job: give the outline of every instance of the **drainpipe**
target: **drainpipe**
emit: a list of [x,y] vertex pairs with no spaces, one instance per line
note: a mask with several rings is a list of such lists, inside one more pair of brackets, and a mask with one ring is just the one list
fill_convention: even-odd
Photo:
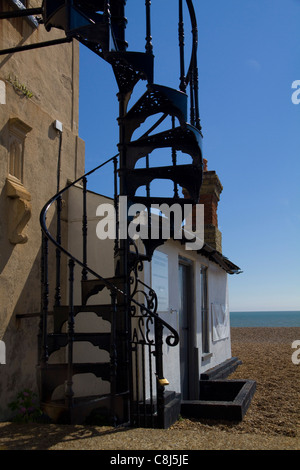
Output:
[[[59,306],[61,303],[61,275],[60,271],[61,265],[61,252],[59,248],[56,248],[56,276],[55,299],[55,306]],[[59,149],[57,167],[57,192],[59,192],[60,188],[61,159],[62,139],[62,127],[63,127],[61,122],[56,120],[53,125],[57,132],[59,136]],[[62,203],[62,199],[61,194],[57,200],[57,221],[56,236],[56,240],[59,245],[61,244],[61,217]]]

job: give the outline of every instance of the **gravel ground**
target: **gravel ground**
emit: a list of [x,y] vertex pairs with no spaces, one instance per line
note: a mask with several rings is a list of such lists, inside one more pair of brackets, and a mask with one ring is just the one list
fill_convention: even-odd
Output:
[[11,423],[0,423],[0,449],[15,450],[161,450],[300,450],[300,366],[292,363],[292,342],[300,338],[300,328],[232,328],[232,355],[240,358],[243,363],[229,378],[234,379],[251,379],[256,381],[257,389],[244,420],[239,423],[219,423],[202,420],[181,419],[168,430],[114,428],[98,426],[68,426],[31,424],[23,425]]

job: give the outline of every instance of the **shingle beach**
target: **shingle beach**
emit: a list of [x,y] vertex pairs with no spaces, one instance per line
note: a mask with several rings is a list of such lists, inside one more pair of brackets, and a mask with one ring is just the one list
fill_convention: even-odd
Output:
[[300,328],[232,328],[232,355],[237,357],[243,362],[229,378],[234,379],[251,379],[256,381],[257,388],[249,408],[242,422],[236,423],[218,423],[201,420],[181,419],[168,430],[149,429],[113,428],[105,426],[74,426],[47,424],[17,424],[8,422],[0,423],[0,449],[7,450],[169,450],[173,451],[186,450],[300,450],[300,364],[293,363],[292,354],[296,351],[292,347],[293,342],[300,339]]

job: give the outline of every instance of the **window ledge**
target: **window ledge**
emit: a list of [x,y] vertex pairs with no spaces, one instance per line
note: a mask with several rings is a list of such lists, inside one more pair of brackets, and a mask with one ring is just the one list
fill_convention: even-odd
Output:
[[21,198],[27,201],[31,201],[31,196],[27,189],[24,187],[20,180],[14,176],[13,175],[9,175],[6,179],[7,189],[7,196],[13,199],[16,198]]

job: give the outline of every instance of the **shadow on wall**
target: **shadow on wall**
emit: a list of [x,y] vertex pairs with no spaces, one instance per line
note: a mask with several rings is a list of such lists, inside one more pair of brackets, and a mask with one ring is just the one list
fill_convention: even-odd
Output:
[[[33,34],[36,29],[32,26],[34,24],[28,25],[24,23],[23,18],[12,18],[8,20],[5,20],[10,22],[14,28],[19,33],[19,37],[21,37],[21,39],[18,43],[8,46],[2,47],[2,49],[6,48],[7,47],[20,47],[24,45],[29,37]],[[11,53],[1,57],[0,64],[0,69],[13,57],[14,53]],[[3,9],[6,11],[8,9],[7,7]]]
[[15,245],[11,244],[8,239],[7,235],[8,227],[8,200],[6,190],[6,186],[5,184],[0,194],[0,214],[4,214],[0,219],[0,242],[1,246],[0,259],[0,274],[2,273],[14,249]]
[[[15,306],[12,312],[8,312],[10,319],[1,340],[5,343],[6,351],[6,363],[1,366],[0,393],[0,421],[10,419],[11,412],[8,408],[8,403],[14,400],[19,392],[27,388],[37,392],[37,386],[36,367],[38,363],[38,338],[40,318],[41,302],[41,247],[32,263],[31,268],[19,297],[15,302]],[[49,287],[49,309],[52,309],[54,301],[55,285],[54,269],[50,268]],[[15,247],[10,243],[11,247],[2,253],[0,266],[2,271],[5,267]],[[55,263],[55,249],[49,246],[49,254],[50,266]],[[52,234],[55,229],[56,224],[52,222],[50,227]],[[2,305],[5,312],[5,299],[3,299]],[[62,277],[66,274],[62,270]],[[64,266],[64,259],[61,264]],[[0,202],[3,195],[1,193]],[[61,295],[65,295],[64,291]]]
[[6,347],[4,341],[0,340],[0,364],[6,364]]

